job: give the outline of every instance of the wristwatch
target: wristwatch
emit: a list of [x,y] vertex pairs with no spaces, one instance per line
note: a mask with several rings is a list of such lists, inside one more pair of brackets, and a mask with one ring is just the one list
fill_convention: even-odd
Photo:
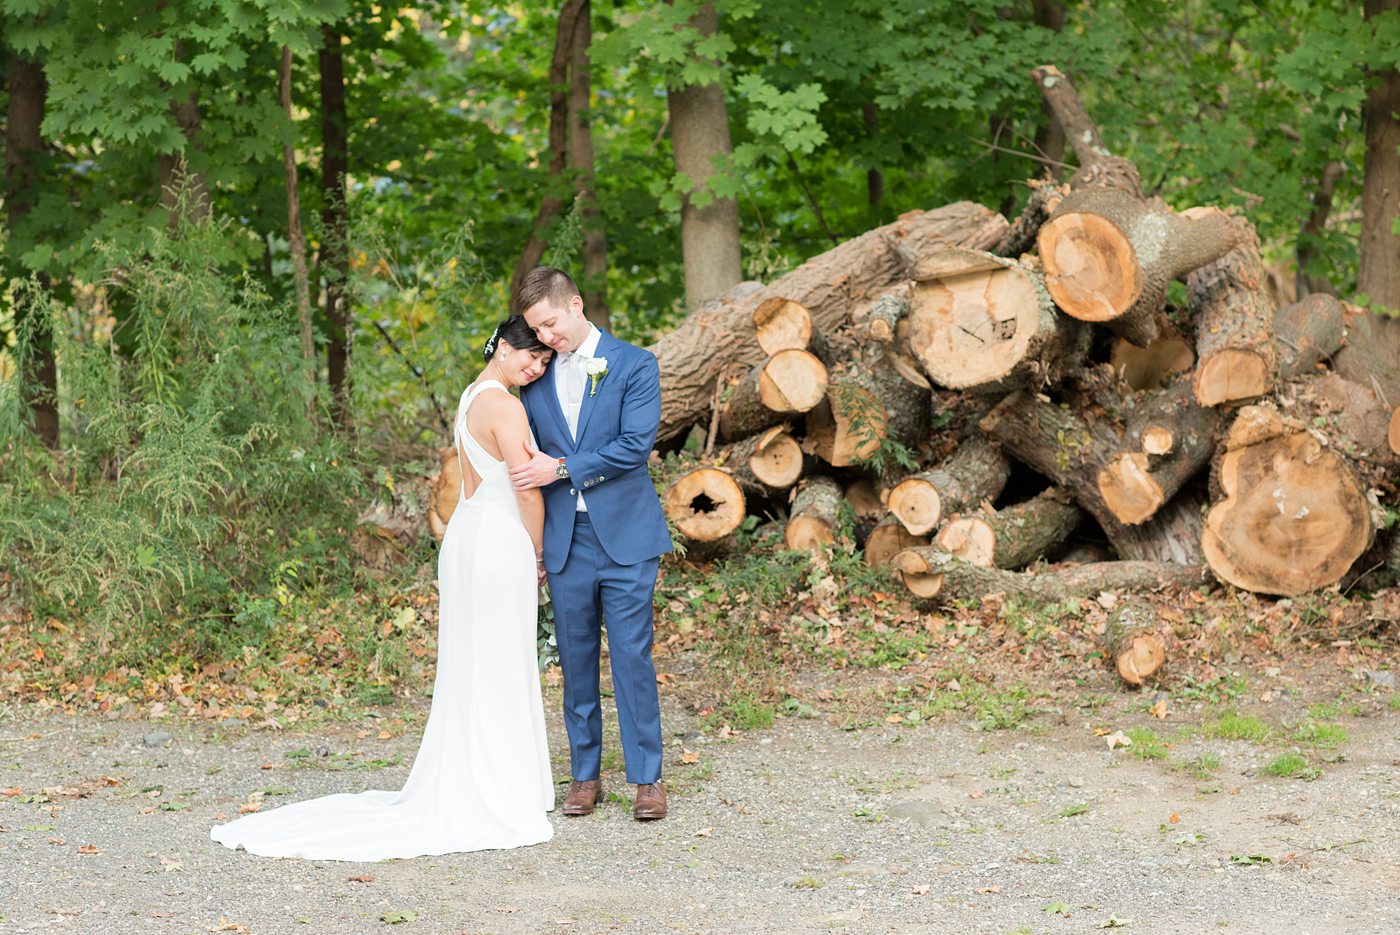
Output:
[[561,479],[568,479],[570,475],[565,458],[560,457],[555,471],[557,477]]

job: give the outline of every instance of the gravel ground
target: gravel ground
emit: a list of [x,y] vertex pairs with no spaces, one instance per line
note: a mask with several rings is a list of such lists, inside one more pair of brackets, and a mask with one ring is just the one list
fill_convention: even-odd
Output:
[[[533,848],[371,864],[264,860],[211,843],[207,830],[264,789],[264,806],[339,791],[399,787],[416,748],[423,710],[409,710],[409,724],[390,718],[285,730],[53,715],[25,707],[0,708],[0,927],[5,932],[344,933],[383,931],[397,917],[406,933],[1029,933],[1084,933],[1120,924],[1130,933],[1396,933],[1400,926],[1400,713],[1375,697],[1360,716],[1341,716],[1348,737],[1314,781],[1269,777],[1260,768],[1288,745],[1183,739],[1158,762],[1109,748],[1094,728],[1147,725],[1167,734],[1201,716],[1188,711],[1159,722],[1125,696],[1107,706],[1041,715],[1024,728],[983,733],[960,721],[841,729],[824,717],[779,719],[773,727],[720,738],[672,701],[666,702],[672,817],[650,825],[631,821],[620,776],[606,777],[614,798],[588,819],[554,818],[554,840]],[[566,757],[556,690],[546,696],[557,776]],[[1173,763],[1202,754],[1220,757],[1212,778],[1196,778]],[[1269,721],[1289,724],[1306,715],[1302,701],[1267,706]]]

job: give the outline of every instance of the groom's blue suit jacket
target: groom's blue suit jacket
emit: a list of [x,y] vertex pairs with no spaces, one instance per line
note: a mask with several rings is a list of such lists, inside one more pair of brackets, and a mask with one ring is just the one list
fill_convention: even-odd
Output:
[[555,387],[556,367],[551,365],[544,376],[522,390],[522,399],[540,451],[565,459],[571,477],[543,487],[546,510],[543,551],[546,571],[557,574],[566,562],[573,533],[577,492],[583,490],[591,524],[604,551],[618,565],[632,565],[672,550],[669,533],[647,466],[662,412],[658,362],[653,354],[602,332],[595,356],[607,359],[607,371],[590,394],[591,382],[585,384],[576,440],[570,433]]

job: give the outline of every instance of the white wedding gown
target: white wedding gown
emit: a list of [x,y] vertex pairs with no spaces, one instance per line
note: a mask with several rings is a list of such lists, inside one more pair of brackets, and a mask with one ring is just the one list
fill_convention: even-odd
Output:
[[246,816],[210,830],[212,840],[259,855],[329,860],[369,861],[531,845],[549,840],[554,832],[546,814],[555,804],[536,655],[537,582],[532,541],[523,526],[505,462],[492,458],[467,431],[466,414],[473,400],[487,387],[506,388],[496,381],[484,381],[463,393],[453,433],[460,457],[466,456],[482,481],[470,499],[463,498],[451,516],[441,546],[438,569],[440,597],[437,669],[431,709],[417,756],[403,790],[332,795]]

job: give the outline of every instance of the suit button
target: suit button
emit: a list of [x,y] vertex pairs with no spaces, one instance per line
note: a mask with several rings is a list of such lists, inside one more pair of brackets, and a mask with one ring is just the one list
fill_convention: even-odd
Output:
[[570,488],[569,492],[570,496],[576,496],[578,493],[577,489],[573,488]]

